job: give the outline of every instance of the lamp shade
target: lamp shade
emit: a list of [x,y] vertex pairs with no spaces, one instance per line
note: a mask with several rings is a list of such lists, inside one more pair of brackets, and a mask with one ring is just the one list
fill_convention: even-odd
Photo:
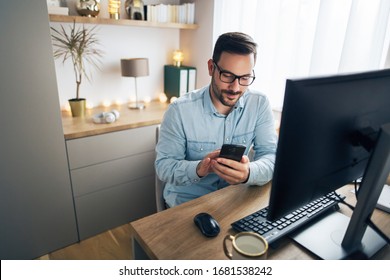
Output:
[[127,77],[135,77],[148,76],[149,74],[149,70],[148,59],[146,58],[130,58],[128,59],[121,59],[121,68],[122,76]]

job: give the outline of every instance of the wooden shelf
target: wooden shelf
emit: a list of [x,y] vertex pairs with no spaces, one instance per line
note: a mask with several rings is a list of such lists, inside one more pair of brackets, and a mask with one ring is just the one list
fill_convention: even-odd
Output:
[[71,22],[75,21],[76,23],[95,24],[118,25],[126,26],[143,27],[165,28],[188,29],[196,29],[198,28],[197,24],[192,24],[170,23],[163,23],[146,21],[142,21],[126,19],[114,20],[116,19],[98,18],[94,18],[78,16],[54,15],[49,15],[51,22]]

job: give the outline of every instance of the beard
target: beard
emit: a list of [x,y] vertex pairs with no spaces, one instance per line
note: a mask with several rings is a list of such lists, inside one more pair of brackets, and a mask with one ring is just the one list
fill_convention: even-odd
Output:
[[220,89],[215,82],[214,77],[211,82],[212,90],[212,94],[216,97],[222,105],[233,108],[237,102],[244,92],[240,91],[234,91],[230,90]]

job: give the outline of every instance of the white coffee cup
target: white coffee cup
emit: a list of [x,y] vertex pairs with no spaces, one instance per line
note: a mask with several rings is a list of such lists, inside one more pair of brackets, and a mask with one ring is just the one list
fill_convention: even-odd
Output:
[[[268,242],[260,235],[256,233],[252,232],[240,232],[234,236],[232,235],[227,235],[224,239],[223,243],[225,255],[230,259],[236,260],[251,259],[266,259],[267,255],[268,247]],[[232,251],[230,252],[228,248],[228,244],[227,244],[230,239],[232,245],[231,247]]]

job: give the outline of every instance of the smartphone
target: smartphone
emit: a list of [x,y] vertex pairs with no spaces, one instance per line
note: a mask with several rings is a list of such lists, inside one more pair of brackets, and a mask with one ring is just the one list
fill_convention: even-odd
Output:
[[245,151],[246,150],[246,146],[235,144],[223,144],[222,148],[221,149],[219,157],[221,157],[234,160],[240,162]]

